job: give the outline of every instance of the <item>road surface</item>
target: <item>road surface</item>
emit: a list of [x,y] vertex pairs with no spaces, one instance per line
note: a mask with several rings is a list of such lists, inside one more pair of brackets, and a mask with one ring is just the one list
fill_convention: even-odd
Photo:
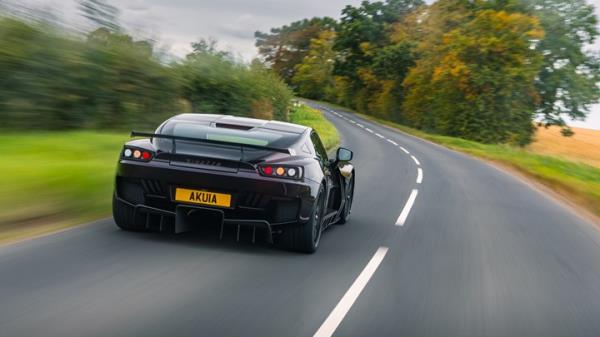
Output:
[[352,217],[347,225],[333,227],[323,235],[319,251],[311,256],[275,250],[264,244],[236,243],[232,236],[220,242],[216,236],[147,234],[120,232],[109,219],[38,239],[0,247],[0,336],[15,337],[58,336],[291,336],[461,336],[540,336],[600,336],[600,233],[595,226],[515,178],[480,161],[372,123],[348,113],[322,108],[341,132],[343,145],[354,150],[357,181]]

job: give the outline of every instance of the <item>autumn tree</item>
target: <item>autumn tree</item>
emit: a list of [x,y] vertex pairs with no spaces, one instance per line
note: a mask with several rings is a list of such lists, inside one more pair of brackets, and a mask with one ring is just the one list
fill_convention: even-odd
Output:
[[333,44],[335,37],[335,32],[328,30],[321,32],[317,38],[312,39],[308,53],[303,59],[301,63],[297,64],[295,68],[295,73],[292,79],[292,82],[296,88],[297,93],[301,96],[314,99],[334,99],[333,89],[334,85],[333,69],[336,55],[333,49]]
[[338,36],[334,47],[338,54],[334,71],[338,83],[337,87],[348,92],[337,95],[345,99],[339,103],[345,104],[364,112],[386,118],[397,119],[401,100],[401,83],[408,67],[412,62],[412,52],[406,43],[401,46],[395,44],[390,41],[390,31],[395,23],[411,13],[424,3],[419,0],[388,0],[384,2],[363,2],[359,7],[347,6],[343,9],[338,30]]
[[[404,104],[413,125],[434,132],[489,143],[507,143],[525,144],[530,141],[533,130],[532,121],[538,99],[535,82],[542,59],[538,52],[532,48],[544,35],[537,19],[524,14],[486,9],[477,11],[473,15],[458,15],[454,21],[446,24],[456,24],[456,28],[442,35],[438,45],[432,46],[434,53],[427,53],[411,71],[404,83],[408,92]],[[448,1],[453,5],[461,5],[456,1]]]
[[301,20],[281,27],[271,29],[269,33],[260,32],[260,31],[255,32],[256,46],[263,61],[283,79],[288,83],[292,83],[292,79],[295,73],[296,65],[302,62],[304,58],[309,51],[312,39],[318,38],[321,32],[327,30],[333,30],[336,24],[336,20],[326,17]]

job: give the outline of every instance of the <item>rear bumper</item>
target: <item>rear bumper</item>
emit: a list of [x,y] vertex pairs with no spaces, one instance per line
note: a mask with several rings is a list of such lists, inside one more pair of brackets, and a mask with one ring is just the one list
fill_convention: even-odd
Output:
[[[304,222],[309,219],[319,186],[311,181],[303,182],[266,178],[253,171],[222,172],[175,166],[171,166],[168,161],[153,161],[149,163],[140,163],[121,160],[118,166],[115,184],[115,196],[117,201],[134,208],[136,214],[146,214],[145,220],[151,225],[158,224],[162,228],[165,224],[174,222],[176,231],[181,221],[178,209],[193,209],[211,211],[221,215],[224,224],[266,227],[270,233],[276,226],[292,223]],[[225,208],[197,205],[191,205],[175,201],[174,195],[176,187],[205,190],[213,192],[232,194],[231,207]],[[152,215],[157,219],[149,219]]]

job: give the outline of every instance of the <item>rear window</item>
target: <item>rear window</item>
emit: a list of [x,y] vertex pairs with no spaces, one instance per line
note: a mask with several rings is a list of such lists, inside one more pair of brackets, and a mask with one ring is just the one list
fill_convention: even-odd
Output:
[[205,124],[176,121],[171,121],[164,126],[161,132],[162,134],[210,140],[228,142],[235,144],[273,147],[278,148],[287,148],[291,146],[299,136],[296,134],[255,128],[248,130],[234,128],[221,127],[217,127]]

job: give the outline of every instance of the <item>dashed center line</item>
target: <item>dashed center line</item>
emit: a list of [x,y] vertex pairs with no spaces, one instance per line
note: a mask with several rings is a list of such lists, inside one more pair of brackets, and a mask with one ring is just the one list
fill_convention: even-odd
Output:
[[403,226],[409,215],[418,194],[418,190],[414,189],[413,189],[399,217],[396,222],[395,226]]
[[400,149],[407,154],[410,154],[410,152],[405,148],[401,146],[400,145]]
[[418,170],[418,174],[416,182],[417,184],[421,184],[423,179],[423,172],[422,168],[419,167]]
[[396,146],[398,146],[398,143],[394,142],[393,140],[387,139],[388,142]]
[[365,128],[365,130],[371,133],[373,133],[373,130],[369,129],[370,128]]
[[379,247],[374,255],[336,306],[314,335],[312,337],[331,337],[363,290],[366,286],[373,275],[376,271],[386,255],[388,251],[388,247]]
[[362,128],[364,128],[364,125],[363,124],[357,123],[356,125]]
[[384,136],[378,133],[375,133],[376,136],[383,139],[384,138],[386,138]]
[[418,159],[413,155],[411,155],[411,157],[416,164],[420,166],[420,163]]

